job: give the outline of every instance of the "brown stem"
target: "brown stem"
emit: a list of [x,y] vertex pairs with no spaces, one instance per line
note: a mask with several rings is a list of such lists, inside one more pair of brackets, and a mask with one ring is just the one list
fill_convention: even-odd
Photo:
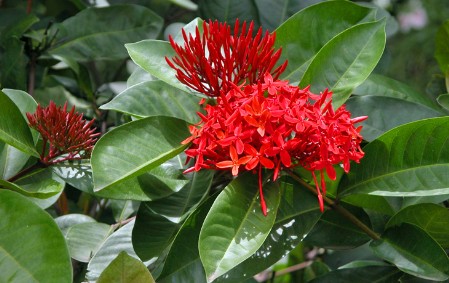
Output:
[[32,0],[28,0],[27,3],[27,12],[26,10],[27,14],[30,14],[32,10],[32,2],[33,2]]
[[[350,221],[374,240],[379,240],[381,239],[379,235],[367,226],[355,216],[350,212],[339,204],[339,202],[333,200],[323,195],[324,200],[330,207],[338,212]],[[296,181],[302,185],[310,191],[316,195],[317,195],[315,188],[306,182],[292,171],[287,169],[286,172]]]
[[36,55],[34,51],[32,49],[29,64],[28,83],[28,92],[32,97],[34,93],[35,83],[36,65]]

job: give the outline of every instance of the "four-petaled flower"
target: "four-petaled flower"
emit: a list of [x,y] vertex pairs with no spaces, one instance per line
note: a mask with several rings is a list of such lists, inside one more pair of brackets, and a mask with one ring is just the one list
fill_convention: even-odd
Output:
[[40,160],[44,165],[49,165],[61,162],[67,160],[75,160],[89,157],[99,133],[95,133],[96,129],[92,127],[94,120],[88,122],[84,120],[82,114],[75,112],[75,107],[72,107],[71,111],[67,113],[67,102],[63,107],[59,107],[52,101],[44,108],[38,105],[34,114],[26,113],[30,127],[36,130],[40,133],[43,140],[43,148],[40,156]]

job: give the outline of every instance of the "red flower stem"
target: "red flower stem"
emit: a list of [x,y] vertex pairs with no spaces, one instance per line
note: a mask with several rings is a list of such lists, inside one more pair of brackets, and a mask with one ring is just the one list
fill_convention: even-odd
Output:
[[[350,212],[346,209],[344,207],[340,206],[338,201],[335,201],[325,196],[323,196],[324,201],[333,209],[335,210],[346,218],[359,228],[364,232],[371,238],[374,240],[379,240],[381,239],[379,235],[367,226],[355,216]],[[303,186],[310,191],[316,195],[318,194],[315,188],[306,182],[292,171],[288,169],[284,169],[292,178]]]
[[38,161],[38,162],[31,166],[24,169],[15,175],[8,179],[6,180],[9,182],[13,182],[30,173],[38,169],[45,168],[48,166],[40,161]]

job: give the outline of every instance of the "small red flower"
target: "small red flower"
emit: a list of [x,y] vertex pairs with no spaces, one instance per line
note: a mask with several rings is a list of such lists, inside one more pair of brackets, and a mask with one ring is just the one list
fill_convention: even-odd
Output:
[[29,122],[29,126],[37,131],[41,134],[43,141],[43,149],[39,159],[44,164],[49,165],[68,160],[75,160],[85,158],[89,156],[97,139],[99,133],[95,133],[96,129],[91,127],[95,120],[88,122],[84,120],[82,114],[75,112],[75,107],[72,107],[71,111],[67,113],[67,102],[62,108],[57,106],[52,100],[48,106],[43,109],[39,104],[34,114],[26,113]]
[[238,85],[243,83],[252,84],[263,81],[263,76],[269,72],[275,81],[286,68],[287,61],[275,68],[277,62],[281,54],[281,49],[274,51],[275,34],[263,33],[261,27],[253,38],[254,22],[250,23],[248,29],[245,21],[240,28],[238,19],[233,29],[225,23],[211,21],[203,23],[203,33],[201,34],[197,26],[195,34],[187,35],[183,29],[182,34],[185,42],[183,46],[178,45],[170,35],[169,42],[177,54],[173,59],[166,58],[167,63],[176,71],[176,76],[181,82],[199,92],[211,97],[216,97],[227,94],[233,84]]

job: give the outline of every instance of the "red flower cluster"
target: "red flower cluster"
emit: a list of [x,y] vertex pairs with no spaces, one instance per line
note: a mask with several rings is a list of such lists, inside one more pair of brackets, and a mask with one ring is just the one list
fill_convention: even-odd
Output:
[[[324,172],[335,181],[336,175],[333,165],[343,163],[344,172],[349,172],[351,160],[358,162],[364,154],[360,147],[362,139],[360,134],[361,127],[356,128],[354,124],[363,121],[366,117],[351,119],[350,114],[343,106],[335,111],[332,106],[332,93],[326,90],[319,95],[311,93],[308,88],[302,89],[288,84],[288,81],[276,80],[285,67],[285,63],[275,70],[273,74],[269,73],[279,57],[279,52],[261,55],[271,68],[256,71],[264,71],[263,77],[259,72],[255,77],[250,69],[237,80],[228,79],[241,72],[240,66],[244,64],[244,59],[236,64],[226,61],[246,57],[236,53],[249,54],[255,51],[250,48],[256,44],[249,39],[249,35],[242,32],[246,46],[235,49],[231,47],[229,51],[209,52],[209,46],[217,48],[209,39],[217,37],[223,42],[236,42],[240,38],[224,33],[230,38],[224,39],[218,32],[226,29],[222,23],[219,30],[217,23],[210,23],[211,27],[207,36],[203,36],[203,42],[185,36],[186,42],[183,50],[172,41],[172,45],[180,58],[173,61],[178,64],[179,68],[172,65],[178,72],[178,77],[182,82],[211,97],[217,97],[215,104],[205,106],[206,114],[198,113],[201,120],[198,124],[190,126],[191,136],[182,143],[191,143],[185,155],[195,159],[195,165],[185,172],[197,171],[203,169],[230,170],[234,176],[243,171],[253,171],[258,173],[260,195],[262,211],[266,216],[267,210],[263,195],[262,180],[262,169],[270,169],[274,171],[273,180],[277,179],[281,169],[301,166],[312,172],[315,183],[321,211],[324,210],[323,196],[325,192]],[[222,69],[217,73],[208,71],[183,62],[199,62],[201,66],[233,66]],[[315,171],[320,171],[322,183],[318,184]],[[269,36],[270,47],[275,35]],[[221,86],[215,85],[218,75]],[[257,50],[251,58],[259,56]],[[239,31],[237,22],[235,31]],[[196,39],[200,37],[197,30]],[[192,60],[201,57],[200,61]],[[260,39],[256,35],[255,42]],[[239,87],[236,82],[242,83]]]
[[[94,120],[87,122],[83,118],[82,114],[75,112],[75,107],[72,107],[71,111],[67,113],[67,103],[62,107],[57,107],[52,100],[48,107],[42,108],[39,104],[34,114],[26,113],[29,123],[29,125],[41,134],[43,141],[43,148],[40,157],[40,161],[45,164],[49,165],[68,160],[75,160],[84,158],[89,156],[97,139],[99,133],[95,133],[95,128],[91,128]],[[47,141],[49,145],[47,150]]]
[[275,34],[270,34],[266,32],[262,38],[262,31],[260,27],[255,37],[252,36],[254,25],[252,21],[248,29],[245,21],[241,29],[237,20],[231,35],[231,28],[226,23],[222,23],[209,21],[209,23],[204,22],[202,36],[197,26],[195,35],[187,35],[183,29],[182,34],[185,42],[183,47],[176,44],[171,36],[169,38],[171,45],[179,56],[172,58],[173,62],[166,58],[167,63],[176,71],[176,76],[181,82],[198,91],[212,97],[218,97],[222,93],[226,94],[231,84],[250,83],[256,83],[263,80],[264,73],[271,73],[275,80],[286,69],[287,61],[272,71],[281,54],[281,50],[274,51]]

